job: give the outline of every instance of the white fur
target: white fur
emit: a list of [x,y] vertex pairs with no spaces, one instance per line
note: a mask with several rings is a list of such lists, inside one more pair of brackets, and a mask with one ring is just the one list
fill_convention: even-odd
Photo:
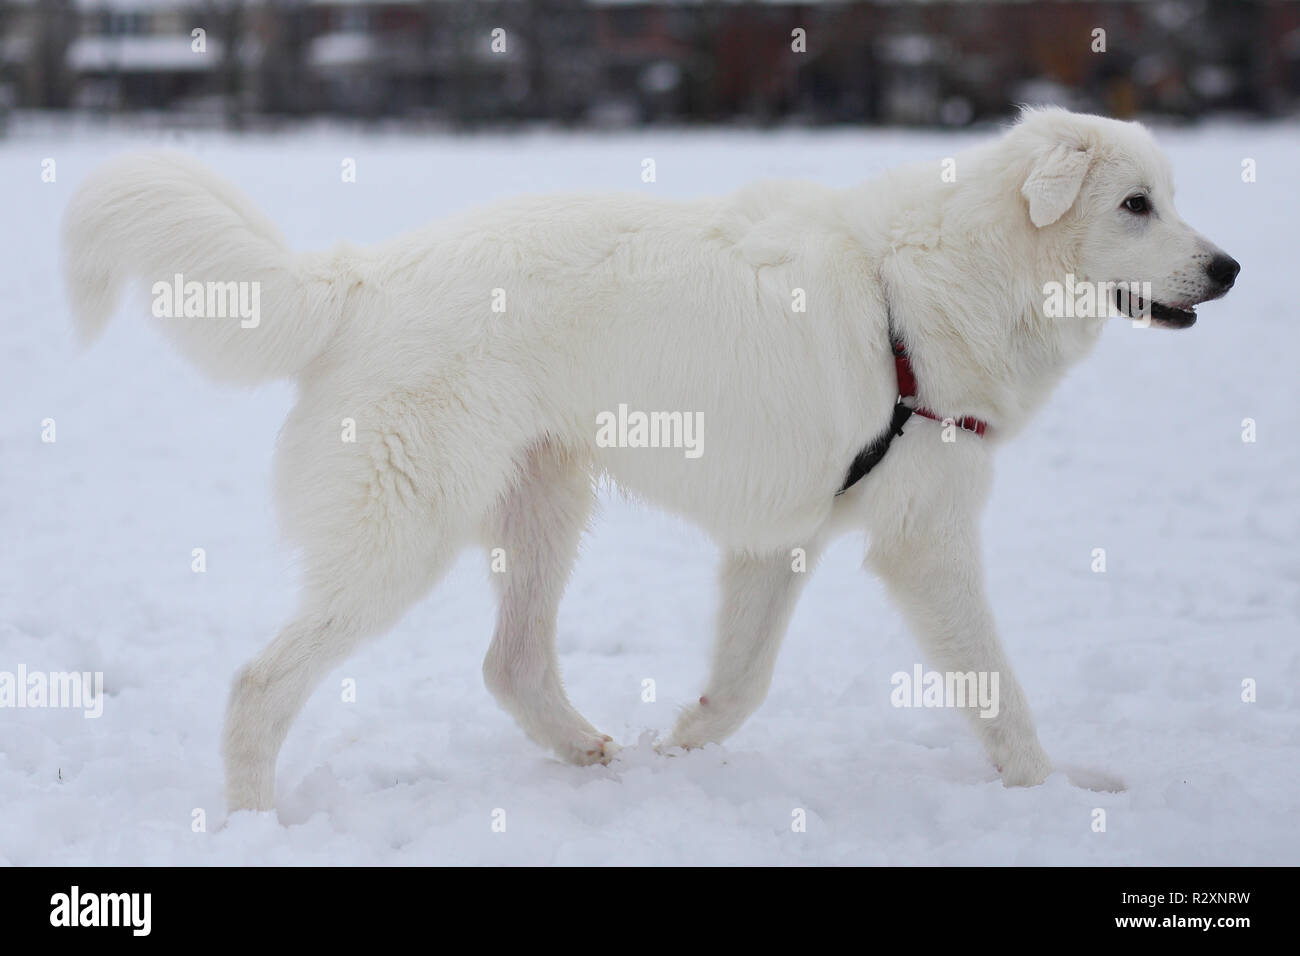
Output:
[[[277,754],[296,713],[319,679],[364,640],[389,628],[470,542],[505,551],[498,625],[483,668],[487,686],[531,738],[577,764],[610,759],[616,748],[568,704],[555,657],[555,615],[599,475],[704,527],[725,551],[713,673],[700,703],[685,709],[666,746],[696,747],[728,736],[761,704],[804,574],[792,571],[792,548],[815,557],[829,536],[854,527],[870,532],[869,566],[884,579],[935,667],[1001,674],[1000,714],[972,722],[1008,784],[1038,784],[1052,769],[1000,644],[984,594],[977,528],[995,446],[1025,423],[1066,369],[1093,346],[1103,319],[1047,319],[1041,312],[1046,281],[1150,279],[1158,300],[1181,306],[1212,294],[1199,275],[1213,249],[1175,216],[1168,166],[1141,126],[1056,111],[1030,112],[1001,139],[956,156],[956,182],[945,182],[938,162],[905,169],[847,191],[794,183],[755,184],[725,198],[686,202],[589,195],[517,199],[365,249],[291,253],[252,203],[200,165],[179,155],[132,156],[107,165],[74,198],[65,222],[68,281],[78,327],[89,338],[106,324],[124,280],[186,278],[262,282],[263,321],[250,330],[234,320],[156,319],[188,357],[214,378],[245,382],[293,375],[301,388],[276,456],[277,495],[287,532],[305,554],[306,580],[298,614],[235,679],[224,740],[230,808],[270,808]],[[990,423],[984,439],[960,430],[948,443],[939,424],[914,416],[879,467],[844,496],[835,495],[855,454],[885,427],[897,394],[887,322],[908,342],[925,407]],[[703,413],[703,456],[691,460],[678,448],[598,448],[596,418],[619,407]],[[1118,207],[1133,187],[1148,189],[1161,214],[1141,224]],[[356,443],[340,441],[342,419],[356,420]],[[808,311],[792,312],[793,289],[805,290]],[[505,291],[505,312],[491,310],[495,289]]]

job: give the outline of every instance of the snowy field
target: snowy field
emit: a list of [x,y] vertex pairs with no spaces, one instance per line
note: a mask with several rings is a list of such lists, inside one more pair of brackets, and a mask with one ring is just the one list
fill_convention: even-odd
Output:
[[[209,385],[148,329],[142,305],[124,309],[97,348],[75,348],[57,274],[57,221],[73,188],[106,155],[162,141],[190,149],[253,195],[297,247],[378,240],[451,211],[510,194],[577,188],[645,190],[679,198],[727,190],[760,176],[801,177],[844,186],[901,161],[950,155],[971,136],[882,131],[410,137],[327,130],[244,138],[25,130],[0,143],[0,303],[0,671],[103,671],[106,697],[98,720],[72,710],[0,709],[0,862],[11,864],[1300,864],[1300,541],[1297,259],[1299,132],[1271,126],[1221,125],[1159,133],[1175,162],[1183,217],[1244,264],[1236,289],[1183,333],[1111,325],[1094,357],[1075,370],[1032,426],[1002,451],[985,527],[991,593],[1003,636],[1053,759],[1111,772],[1129,785],[1121,794],[1076,789],[1059,773],[1034,790],[1005,790],[953,711],[892,708],[890,676],[919,662],[918,652],[879,585],[861,570],[862,538],[840,539],[802,596],[767,703],[728,744],[668,759],[651,746],[703,687],[711,634],[715,548],[695,530],[668,516],[606,497],[560,612],[562,664],[575,705],[626,748],[611,767],[572,768],[537,750],[493,703],[479,675],[495,615],[483,556],[469,552],[435,593],[323,683],[292,730],[280,759],[276,814],[224,817],[218,738],[230,677],[285,621],[294,600],[295,558],[277,539],[269,494],[270,452],[293,393],[287,383],[245,392]],[[657,161],[657,183],[640,182],[644,157]],[[357,183],[340,182],[343,159],[356,159]],[[192,549],[206,549],[207,573],[191,572]],[[1107,572],[1092,572],[1093,549],[1106,548]],[[1255,159],[1258,182],[1241,181],[1244,158]],[[40,180],[45,158],[56,161],[55,183]],[[1245,418],[1256,421],[1257,441],[1242,442]],[[1242,702],[1244,680],[1256,682],[1257,702]],[[44,419],[54,419],[57,441],[42,442]],[[1094,809],[1106,810],[1106,832],[1093,832]],[[795,810],[806,811],[806,833],[791,829]],[[657,701],[642,701],[644,680],[654,679]],[[492,831],[495,810],[505,810],[506,832]]]

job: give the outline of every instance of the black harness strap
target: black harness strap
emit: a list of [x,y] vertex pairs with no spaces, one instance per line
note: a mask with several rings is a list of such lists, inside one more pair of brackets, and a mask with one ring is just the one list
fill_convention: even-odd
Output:
[[939,422],[946,427],[954,425],[982,437],[986,434],[988,423],[971,415],[959,418],[942,417],[930,409],[917,404],[918,387],[905,343],[895,333],[892,320],[888,324],[897,383],[898,399],[888,428],[861,451],[852,462],[844,482],[836,496],[841,495],[867,474],[882,460],[895,437],[903,435],[903,425],[914,414]]
[[883,459],[894,437],[903,435],[902,427],[914,411],[900,400],[895,405],[889,427],[869,444],[856,456],[851,465],[842,487],[836,492],[836,496],[841,495],[861,479]]

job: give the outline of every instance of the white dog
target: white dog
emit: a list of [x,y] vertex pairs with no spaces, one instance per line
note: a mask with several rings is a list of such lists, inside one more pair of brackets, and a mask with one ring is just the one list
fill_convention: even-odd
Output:
[[[726,198],[686,202],[590,195],[521,199],[434,225],[373,248],[293,253],[248,199],[196,162],[177,155],[137,155],[111,162],[83,185],[66,213],[66,269],[78,330],[90,340],[107,324],[125,279],[153,285],[159,325],[197,366],[216,379],[247,383],[292,376],[301,390],[276,454],[277,495],[286,530],[306,558],[299,612],[234,681],[224,739],[230,808],[271,808],[276,757],[293,719],[317,682],[364,639],[388,630],[470,541],[501,552],[499,620],[482,670],[490,690],[533,740],[578,764],[609,760],[617,748],[570,705],[562,686],[555,648],[556,610],[602,473],[630,493],[696,521],[724,550],[713,671],[704,695],[683,713],[665,745],[689,748],[726,739],[762,702],[801,583],[795,548],[813,561],[831,534],[864,527],[871,537],[867,565],[882,576],[933,664],[947,672],[1000,675],[998,715],[972,722],[1007,785],[1037,785],[1053,769],[998,639],[984,592],[977,528],[995,446],[1021,428],[1067,369],[1091,348],[1114,305],[1165,326],[1191,325],[1194,305],[1227,292],[1240,267],[1178,218],[1169,165],[1142,126],[1048,109],[1028,112],[1000,140],[843,191],[787,182],[754,185]],[[1133,297],[1105,292],[1089,307],[1052,315],[1044,291],[1055,284],[1148,283]],[[222,289],[260,307],[223,319]],[[344,419],[355,421],[355,441],[341,440]]]

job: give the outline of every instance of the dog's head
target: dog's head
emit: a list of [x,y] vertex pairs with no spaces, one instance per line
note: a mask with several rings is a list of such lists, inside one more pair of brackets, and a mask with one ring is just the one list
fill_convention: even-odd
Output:
[[1233,285],[1241,267],[1236,261],[1185,223],[1174,207],[1171,167],[1149,132],[1141,125],[1055,109],[1026,110],[1007,138],[1017,157],[1023,157],[1021,191],[1033,229],[1058,231],[1066,238],[1077,276],[1093,283],[1114,283],[1122,290],[1149,289],[1150,303],[1137,296],[1118,295],[1118,309],[1134,316],[1148,311],[1153,324],[1174,328],[1186,328],[1196,322],[1195,305],[1224,295]]

